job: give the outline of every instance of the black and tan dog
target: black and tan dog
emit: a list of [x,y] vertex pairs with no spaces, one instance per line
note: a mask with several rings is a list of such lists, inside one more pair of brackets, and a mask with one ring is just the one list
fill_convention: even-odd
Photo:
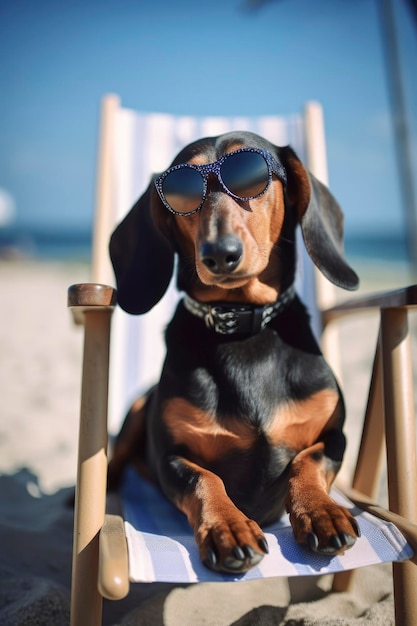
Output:
[[[235,132],[204,139],[187,146],[176,158],[172,167],[152,184],[112,235],[110,250],[117,280],[119,305],[132,314],[143,314],[161,299],[172,277],[175,252],[178,256],[177,285],[185,293],[166,331],[166,358],[159,384],[133,406],[118,437],[109,469],[109,485],[116,485],[125,465],[141,458],[166,496],[185,514],[194,531],[202,561],[213,570],[243,572],[259,562],[268,549],[261,527],[288,511],[296,540],[313,551],[329,555],[340,553],[353,544],[359,532],[351,513],[334,503],[328,492],[340,466],[345,449],[343,396],[311,332],[307,311],[293,290],[296,257],[295,230],[300,224],[307,252],[328,280],[345,289],[356,289],[359,279],[345,261],[342,252],[343,214],[330,192],[306,170],[290,147],[279,148],[251,132]],[[237,178],[248,178],[247,188]],[[255,175],[253,170],[259,166],[262,171]]]

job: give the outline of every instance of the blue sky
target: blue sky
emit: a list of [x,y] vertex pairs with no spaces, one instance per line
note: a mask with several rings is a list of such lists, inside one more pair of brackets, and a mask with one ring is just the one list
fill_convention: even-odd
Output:
[[[257,11],[248,10],[244,0],[210,0],[204,3],[190,0],[0,0],[0,188],[13,196],[18,222],[44,226],[87,227],[92,219],[99,100],[108,91],[119,94],[124,105],[140,110],[199,115],[255,115],[298,112],[306,100],[317,99],[324,107],[331,188],[345,209],[347,230],[390,230],[402,227],[402,213],[384,66],[377,0],[269,0]],[[417,30],[405,0],[394,0],[414,156],[417,152],[417,86],[415,66],[417,55]]]

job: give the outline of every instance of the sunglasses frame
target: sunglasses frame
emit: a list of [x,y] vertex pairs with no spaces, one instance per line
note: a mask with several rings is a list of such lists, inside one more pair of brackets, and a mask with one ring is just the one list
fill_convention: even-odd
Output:
[[[286,171],[282,164],[277,161],[269,151],[263,149],[247,147],[248,148],[241,148],[225,154],[216,161],[212,163],[201,165],[186,163],[178,164],[171,167],[157,177],[154,181],[155,186],[159,196],[165,207],[172,213],[176,215],[188,216],[200,211],[207,197],[208,177],[212,172],[218,180],[224,192],[236,200],[246,201],[258,198],[264,194],[269,187],[272,180],[272,174],[275,174],[285,187],[287,180]],[[227,159],[234,155],[243,152],[258,153],[263,157],[267,165],[268,171],[268,179],[264,190],[256,195],[247,197],[241,197],[234,194],[230,191],[224,183],[221,177],[221,166]],[[203,190],[202,199],[197,208],[187,212],[183,212],[177,211],[171,207],[164,196],[163,187],[163,180],[172,172],[183,168],[190,168],[199,172],[203,180]]]

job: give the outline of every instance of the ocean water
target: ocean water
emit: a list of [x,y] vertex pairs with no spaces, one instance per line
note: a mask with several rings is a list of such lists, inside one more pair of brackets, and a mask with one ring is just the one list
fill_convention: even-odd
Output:
[[90,229],[50,229],[31,227],[0,228],[0,258],[35,258],[41,260],[76,261],[82,261],[89,262],[91,257],[92,235]]
[[375,233],[347,234],[345,241],[345,251],[347,258],[352,258],[367,259],[377,261],[391,261],[401,263],[409,263],[409,257],[408,248],[405,234],[385,232],[387,233]]
[[[405,237],[391,233],[377,234],[371,233],[356,235],[348,234],[345,240],[345,256],[360,278],[360,287],[358,295],[379,291],[380,292],[399,288],[417,283],[417,268],[409,262]],[[25,229],[0,229],[0,275],[2,260],[16,259],[33,260],[44,262],[72,263],[91,264],[92,234],[90,230],[61,229],[57,230]],[[344,292],[339,296],[342,300],[350,295]]]
[[[50,229],[31,227],[15,227],[13,228],[0,228],[0,255],[4,256],[9,252],[45,259],[63,259],[79,258],[90,259],[92,235],[89,229]],[[385,261],[389,260],[407,263],[408,255],[405,234],[386,232],[384,233],[369,233],[353,234],[347,233],[345,240],[345,250],[347,258],[355,258]]]

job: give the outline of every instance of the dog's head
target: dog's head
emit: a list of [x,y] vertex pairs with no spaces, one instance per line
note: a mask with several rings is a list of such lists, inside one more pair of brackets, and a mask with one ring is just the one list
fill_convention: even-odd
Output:
[[242,200],[226,193],[213,173],[208,176],[206,198],[200,210],[189,215],[180,215],[170,212],[159,196],[153,182],[113,233],[110,244],[110,252],[117,283],[119,305],[130,313],[141,314],[151,309],[163,297],[171,278],[174,265],[174,254],[178,253],[178,287],[196,299],[205,302],[224,301],[249,303],[260,305],[274,302],[282,291],[293,282],[295,267],[295,228],[300,225],[306,248],[314,263],[329,280],[339,287],[352,290],[358,287],[358,277],[343,258],[343,214],[338,204],[327,188],[308,172],[290,147],[277,147],[257,135],[247,132],[232,132],[221,136],[202,139],[189,145],[178,154],[172,165],[187,163],[202,165],[215,162],[225,154],[243,148],[266,150],[285,169],[286,179],[273,174],[271,182],[264,193],[250,200]]

